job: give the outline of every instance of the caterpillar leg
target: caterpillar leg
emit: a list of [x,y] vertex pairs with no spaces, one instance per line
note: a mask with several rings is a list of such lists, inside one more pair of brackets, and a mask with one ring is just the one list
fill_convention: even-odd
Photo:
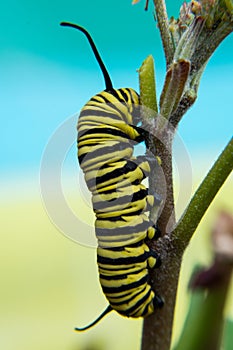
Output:
[[133,159],[134,161],[138,166],[144,174],[144,178],[148,177],[150,172],[150,165],[146,156],[145,155],[142,155],[138,156]]
[[161,164],[161,158],[158,156],[156,156],[151,153],[147,152],[145,156],[146,159],[152,168],[153,167],[160,166]]
[[153,301],[154,309],[162,308],[164,304],[164,300],[157,294],[155,294]]
[[154,194],[148,194],[147,197],[147,204],[145,210],[146,211],[150,211],[154,206],[159,207],[161,205],[161,201],[157,194],[156,193]]
[[[150,249],[149,252],[150,257],[149,255],[147,262],[148,260],[148,267],[151,268],[159,268],[161,265],[161,259],[157,253],[154,250]],[[160,295],[155,292],[154,292],[155,294],[153,299],[153,303],[154,309],[161,308],[163,307],[164,303],[164,301]]]
[[157,225],[153,225],[153,224],[148,228],[147,233],[147,237],[150,239],[156,239],[156,240],[161,236],[161,232],[158,227]]
[[147,260],[148,264],[148,267],[151,268],[159,268],[161,265],[161,260],[159,256],[154,250],[150,249],[149,252],[149,256]]

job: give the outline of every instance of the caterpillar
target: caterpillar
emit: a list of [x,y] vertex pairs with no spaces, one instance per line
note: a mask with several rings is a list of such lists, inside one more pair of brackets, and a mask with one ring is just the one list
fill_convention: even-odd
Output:
[[98,243],[97,250],[97,260],[100,283],[109,305],[97,319],[87,326],[82,328],[74,328],[78,331],[83,331],[93,326],[98,322],[108,313],[113,310],[124,316],[136,318],[149,316],[156,308],[162,307],[163,299],[153,291],[149,282],[149,275],[148,268],[160,266],[160,260],[156,253],[148,247],[145,240],[159,237],[159,231],[148,216],[148,212],[155,203],[156,197],[148,193],[148,189],[141,183],[150,173],[150,163],[145,156],[133,156],[134,144],[144,141],[145,133],[142,128],[136,126],[139,120],[140,96],[131,88],[114,89],[108,72],[89,33],[81,26],[63,21],[61,25],[75,28],[84,33],[88,40],[103,74],[105,82],[105,90],[92,97],[81,110],[78,121],[78,158],[81,169],[82,168],[87,186],[92,194],[92,203],[96,218],[95,223],[95,230]]

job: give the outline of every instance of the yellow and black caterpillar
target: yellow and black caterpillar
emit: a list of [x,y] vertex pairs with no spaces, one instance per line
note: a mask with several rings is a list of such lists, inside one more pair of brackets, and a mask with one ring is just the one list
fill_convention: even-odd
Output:
[[120,314],[129,317],[144,317],[152,313],[154,309],[162,306],[162,300],[152,289],[149,283],[148,267],[152,268],[160,264],[157,254],[148,247],[144,240],[155,238],[158,232],[154,224],[149,218],[147,213],[155,203],[155,196],[148,194],[148,189],[142,184],[142,180],[148,176],[150,171],[150,164],[145,156],[133,156],[134,144],[144,140],[145,135],[142,129],[136,126],[139,116],[140,97],[133,89],[129,88],[114,89],[108,73],[101,59],[94,43],[88,32],[83,28],[74,24],[63,22],[60,25],[73,27],[83,32],[89,41],[104,76],[106,89],[89,100],[82,109],[78,121],[78,157],[80,165],[84,173],[87,185],[92,194],[93,209],[96,216],[95,229],[98,242],[97,255],[100,282],[104,293],[109,302],[107,309],[92,323],[86,327],[75,329],[80,331],[89,328],[95,324],[105,315],[112,310],[116,310]]

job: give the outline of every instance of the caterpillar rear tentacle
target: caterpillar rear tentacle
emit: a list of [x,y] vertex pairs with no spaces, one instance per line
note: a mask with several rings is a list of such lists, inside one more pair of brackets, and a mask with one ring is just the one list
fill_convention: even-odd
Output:
[[102,312],[98,318],[88,325],[82,328],[75,327],[74,331],[80,331],[78,332],[84,331],[91,328],[99,322],[102,318],[113,310],[113,309],[109,304],[108,307]]
[[160,260],[156,253],[150,249],[146,243],[147,239],[157,239],[159,232],[155,224],[149,219],[148,212],[153,206],[159,204],[155,194],[151,194],[141,181],[150,175],[150,164],[157,160],[149,160],[145,155],[136,157],[133,155],[135,143],[144,141],[148,132],[135,125],[139,120],[140,98],[136,91],[131,88],[114,89],[111,80],[104,64],[90,35],[85,29],[75,24],[62,22],[61,25],[75,28],[84,33],[90,44],[105,79],[105,90],[92,97],[81,110],[78,123],[78,160],[83,171],[87,185],[92,194],[93,209],[96,215],[95,230],[98,242],[97,253],[97,261],[99,273],[100,284],[109,304],[105,311],[91,324],[83,328],[76,328],[77,331],[82,331],[90,328],[100,321],[106,314],[113,310],[126,317],[145,317],[163,305],[162,298],[152,289],[150,284],[148,268],[158,267]]

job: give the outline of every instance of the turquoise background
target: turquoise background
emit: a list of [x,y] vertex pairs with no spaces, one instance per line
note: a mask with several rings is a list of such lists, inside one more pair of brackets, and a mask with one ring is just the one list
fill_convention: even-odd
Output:
[[[1,137],[1,174],[6,175],[14,169],[21,172],[38,171],[43,151],[52,133],[67,117],[77,113],[89,98],[104,88],[102,76],[85,37],[77,31],[59,26],[60,21],[70,21],[85,26],[92,35],[114,82],[115,87],[132,87],[138,90],[138,78],[136,70],[148,54],[153,54],[156,66],[158,93],[163,85],[165,67],[159,35],[153,16],[153,7],[151,1],[148,12],[143,11],[144,1],[132,6],[130,0],[112,1],[101,0],[95,1],[68,0],[64,1],[13,1],[1,3],[0,28],[0,110],[2,130]],[[211,59],[202,80],[198,100],[182,121],[179,131],[192,158],[199,157],[215,157],[231,136],[232,114],[232,91],[233,69],[232,57],[233,37],[231,36],[224,41]],[[169,14],[177,17],[181,1],[167,1]]]

